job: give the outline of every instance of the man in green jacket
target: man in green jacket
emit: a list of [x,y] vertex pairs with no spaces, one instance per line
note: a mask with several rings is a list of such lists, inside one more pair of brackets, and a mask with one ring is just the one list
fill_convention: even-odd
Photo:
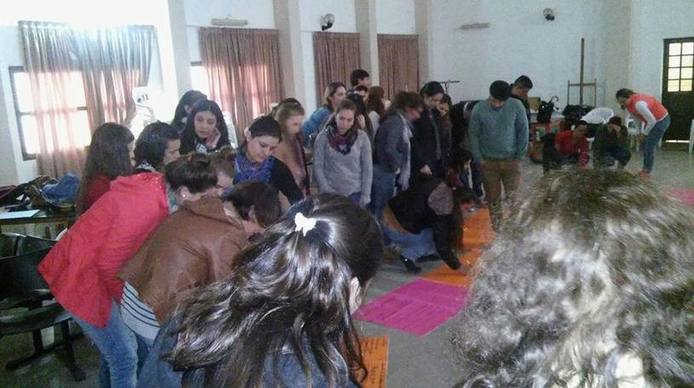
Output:
[[503,81],[494,81],[490,87],[490,97],[476,105],[472,112],[469,132],[470,140],[470,146],[474,159],[480,161],[483,175],[483,181],[487,200],[490,205],[490,214],[493,228],[498,232],[502,219],[503,211],[501,197],[502,185],[508,200],[513,201],[513,195],[520,185],[520,162],[528,150],[528,122],[525,110],[521,102],[515,99],[509,99],[511,92],[511,86]]

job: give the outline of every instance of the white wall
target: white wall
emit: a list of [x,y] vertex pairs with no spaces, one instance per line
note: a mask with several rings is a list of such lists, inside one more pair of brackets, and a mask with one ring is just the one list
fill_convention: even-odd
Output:
[[[596,77],[603,82],[601,71],[597,65],[602,43],[598,37],[600,22],[598,0],[577,1],[569,0],[516,1],[512,0],[479,1],[471,0],[433,0],[433,68],[430,75],[435,80],[459,79],[463,82],[451,86],[450,93],[454,100],[484,98],[488,96],[488,86],[495,80],[500,79],[512,82],[518,75],[527,74],[536,85],[530,94],[547,99],[554,95],[560,96],[562,106],[566,101],[566,81],[577,82],[579,77],[580,37],[586,37],[585,80],[591,80]],[[492,23],[488,29],[463,31],[458,28],[465,23]],[[548,7],[555,9],[556,19],[550,23],[542,16],[543,9]]]
[[353,33],[357,32],[355,5],[354,1],[342,0],[301,0],[300,5],[301,20],[303,63],[305,82],[305,96],[295,96],[302,101],[308,114],[317,108],[318,102],[316,96],[316,87],[313,48],[313,32],[320,31],[320,19],[322,15],[329,13],[335,14],[335,23],[329,32],[344,32]]
[[[630,77],[630,84],[623,86],[645,93],[660,97],[662,93],[662,80],[664,44],[664,39],[690,37],[694,37],[694,0],[665,0],[657,1],[643,0],[632,0],[631,24]],[[610,91],[611,96],[617,91]]]
[[190,50],[191,62],[200,61],[200,56],[198,36],[198,30],[199,26],[211,26],[211,19],[216,18],[224,18],[229,17],[235,19],[244,19],[248,21],[248,25],[239,28],[273,29],[276,28],[274,16],[274,9],[273,0],[207,0],[203,1],[197,0],[184,0],[185,11],[188,34],[188,43]]
[[380,34],[416,34],[415,23],[415,9],[414,0],[376,0],[376,7],[377,32]]

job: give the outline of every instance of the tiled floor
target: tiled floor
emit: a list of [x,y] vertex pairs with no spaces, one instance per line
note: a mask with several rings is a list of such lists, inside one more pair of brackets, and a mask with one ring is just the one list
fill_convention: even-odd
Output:
[[[460,380],[464,373],[465,367],[456,361],[454,349],[450,345],[451,330],[455,327],[455,318],[425,337],[417,337],[394,330],[359,321],[357,325],[365,335],[388,335],[390,339],[388,387],[450,387]],[[87,372],[87,379],[80,383],[75,383],[60,362],[52,355],[11,373],[0,368],[0,387],[95,387],[98,364],[98,354],[85,338],[78,340],[76,347],[79,365]],[[694,188],[694,155],[678,150],[658,151],[653,179],[654,184],[666,190],[677,188]],[[372,283],[369,293],[369,299],[383,294],[413,279],[410,275],[405,273],[399,262],[386,262]],[[0,365],[4,365],[6,361],[31,351],[30,335],[0,338]],[[526,190],[542,175],[541,166],[528,163],[523,168],[523,186]],[[640,167],[641,156],[637,154],[626,170],[636,173]],[[425,271],[437,267],[441,263],[425,263]]]

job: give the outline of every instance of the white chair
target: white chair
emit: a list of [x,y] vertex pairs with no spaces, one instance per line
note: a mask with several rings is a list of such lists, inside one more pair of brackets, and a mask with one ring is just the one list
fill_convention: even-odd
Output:
[[614,112],[612,109],[604,107],[600,107],[592,110],[580,119],[585,121],[589,124],[605,124],[614,116]]

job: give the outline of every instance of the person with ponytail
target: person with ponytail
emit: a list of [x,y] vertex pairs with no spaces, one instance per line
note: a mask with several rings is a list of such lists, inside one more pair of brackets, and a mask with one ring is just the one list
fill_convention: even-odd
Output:
[[163,327],[145,364],[138,386],[147,387],[206,386],[223,387],[355,387],[366,375],[352,314],[360,304],[368,284],[379,268],[383,253],[383,244],[379,226],[370,214],[344,197],[328,194],[320,194],[294,205],[282,219],[265,231],[260,239],[242,251],[234,260],[230,277],[200,290],[179,308],[177,316]]

